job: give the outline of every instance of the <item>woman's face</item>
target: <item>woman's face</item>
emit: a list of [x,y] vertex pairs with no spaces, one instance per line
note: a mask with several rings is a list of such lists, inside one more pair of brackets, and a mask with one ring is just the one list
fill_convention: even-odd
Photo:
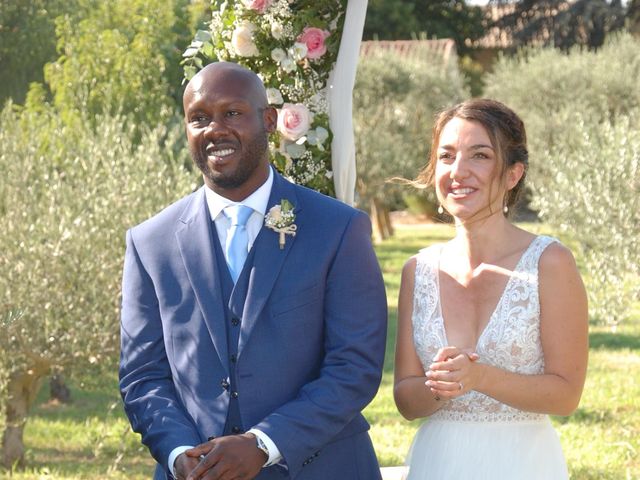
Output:
[[500,179],[500,162],[485,128],[478,122],[453,117],[444,127],[441,133],[437,150],[437,160],[435,170],[435,184],[437,196],[443,207],[455,218],[463,221],[486,216],[502,211],[502,203],[507,188]]

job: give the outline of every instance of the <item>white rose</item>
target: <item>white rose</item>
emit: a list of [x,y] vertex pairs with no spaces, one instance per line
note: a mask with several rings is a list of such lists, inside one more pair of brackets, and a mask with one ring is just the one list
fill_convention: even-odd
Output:
[[253,33],[256,27],[251,22],[245,21],[233,30],[231,42],[233,49],[238,56],[245,57],[257,56],[259,53],[257,48],[253,40]]
[[281,105],[284,101],[281,93],[278,89],[274,88],[267,88],[266,91],[267,95],[268,103],[272,105]]
[[294,142],[307,133],[312,121],[312,114],[304,104],[291,104],[285,103],[279,112],[278,117],[277,128],[281,135],[286,139]]
[[282,220],[282,214],[280,205],[275,205],[270,209],[268,214],[270,218],[274,224]]
[[307,54],[307,47],[305,43],[296,42],[293,47],[290,48],[289,51],[290,56],[296,61],[299,61],[305,58]]
[[271,25],[271,33],[274,39],[278,40],[282,38],[284,31],[282,24],[275,22]]
[[287,57],[286,53],[283,49],[279,48],[274,48],[271,53],[271,57],[275,62],[280,63]]
[[295,62],[291,57],[287,56],[280,63],[281,68],[287,73],[290,73],[295,71],[297,67]]

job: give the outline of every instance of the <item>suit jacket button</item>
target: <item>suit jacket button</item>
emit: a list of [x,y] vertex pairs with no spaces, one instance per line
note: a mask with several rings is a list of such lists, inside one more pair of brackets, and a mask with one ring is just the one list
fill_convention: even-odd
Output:
[[240,319],[236,318],[238,317],[233,317],[235,318],[232,318],[231,322],[233,326],[238,326],[240,322]]
[[228,389],[230,385],[226,378],[221,381],[221,385],[223,389],[228,390]]
[[232,393],[231,391],[231,396],[234,398],[238,398],[239,395],[237,391],[233,391]]
[[231,433],[237,434],[242,433],[242,429],[240,427],[236,426],[234,426],[231,431],[233,432]]
[[230,357],[231,362],[234,363],[236,362],[237,358],[236,354],[232,354]]

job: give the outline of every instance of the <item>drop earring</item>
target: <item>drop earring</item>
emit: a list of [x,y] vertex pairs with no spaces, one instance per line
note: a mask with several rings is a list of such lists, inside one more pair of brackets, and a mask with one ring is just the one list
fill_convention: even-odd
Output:
[[507,194],[504,195],[503,200],[503,206],[502,210],[505,216],[508,214],[509,210],[508,204],[509,196],[508,191]]
[[444,209],[442,205],[438,205],[437,211],[440,215],[444,214]]

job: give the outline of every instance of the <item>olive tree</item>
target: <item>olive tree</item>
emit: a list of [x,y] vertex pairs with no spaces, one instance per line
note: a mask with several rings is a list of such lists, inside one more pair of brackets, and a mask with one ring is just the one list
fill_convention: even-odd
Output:
[[525,121],[530,150],[530,180],[533,207],[539,210],[541,218],[559,232],[565,232],[577,245],[576,255],[585,268],[592,317],[615,326],[629,315],[631,305],[640,291],[639,246],[637,239],[640,234],[639,172],[640,138],[637,127],[640,121],[640,89],[637,82],[640,72],[638,56],[640,41],[627,34],[612,38],[598,52],[574,49],[567,54],[551,49],[525,51],[517,57],[501,59],[487,79],[486,95],[503,101],[521,115]]
[[553,173],[535,181],[534,206],[538,208],[543,219],[578,240],[580,257],[587,271],[591,310],[594,317],[614,326],[629,316],[631,304],[640,292],[640,243],[638,239],[640,232],[640,133],[636,127],[640,122],[640,109],[630,115],[621,115],[598,122],[593,122],[594,112],[566,112],[567,125],[565,141],[555,143],[542,153],[542,160]]
[[24,454],[23,428],[41,381],[53,369],[66,369],[70,373],[86,373],[93,368],[115,368],[118,347],[121,268],[124,254],[124,234],[126,229],[195,187],[195,177],[185,169],[184,149],[176,147],[183,135],[180,127],[157,127],[141,133],[130,118],[122,116],[99,116],[94,120],[100,127],[93,130],[85,120],[72,128],[64,123],[58,114],[45,104],[19,112],[9,103],[0,115],[0,217],[3,227],[0,236],[0,291],[4,292],[0,312],[0,348],[2,352],[0,368],[0,403],[3,407],[2,463],[6,468],[22,463]]
[[177,109],[181,102],[182,69],[180,65],[181,53],[196,27],[197,8],[204,0],[73,0],[81,5],[81,13],[60,15],[56,19],[56,29],[58,58],[44,67],[45,81],[53,96],[53,102],[69,124],[77,121],[81,112],[89,115],[85,119],[92,121],[95,114],[130,113],[138,122],[155,124],[166,121],[165,111]]
[[359,202],[369,208],[380,238],[384,238],[391,233],[387,212],[398,192],[398,186],[388,182],[394,177],[414,178],[426,162],[430,144],[430,133],[435,113],[462,100],[468,93],[456,67],[445,64],[442,59],[425,50],[412,57],[402,57],[393,52],[383,52],[371,54],[360,59],[354,92],[354,116]]

